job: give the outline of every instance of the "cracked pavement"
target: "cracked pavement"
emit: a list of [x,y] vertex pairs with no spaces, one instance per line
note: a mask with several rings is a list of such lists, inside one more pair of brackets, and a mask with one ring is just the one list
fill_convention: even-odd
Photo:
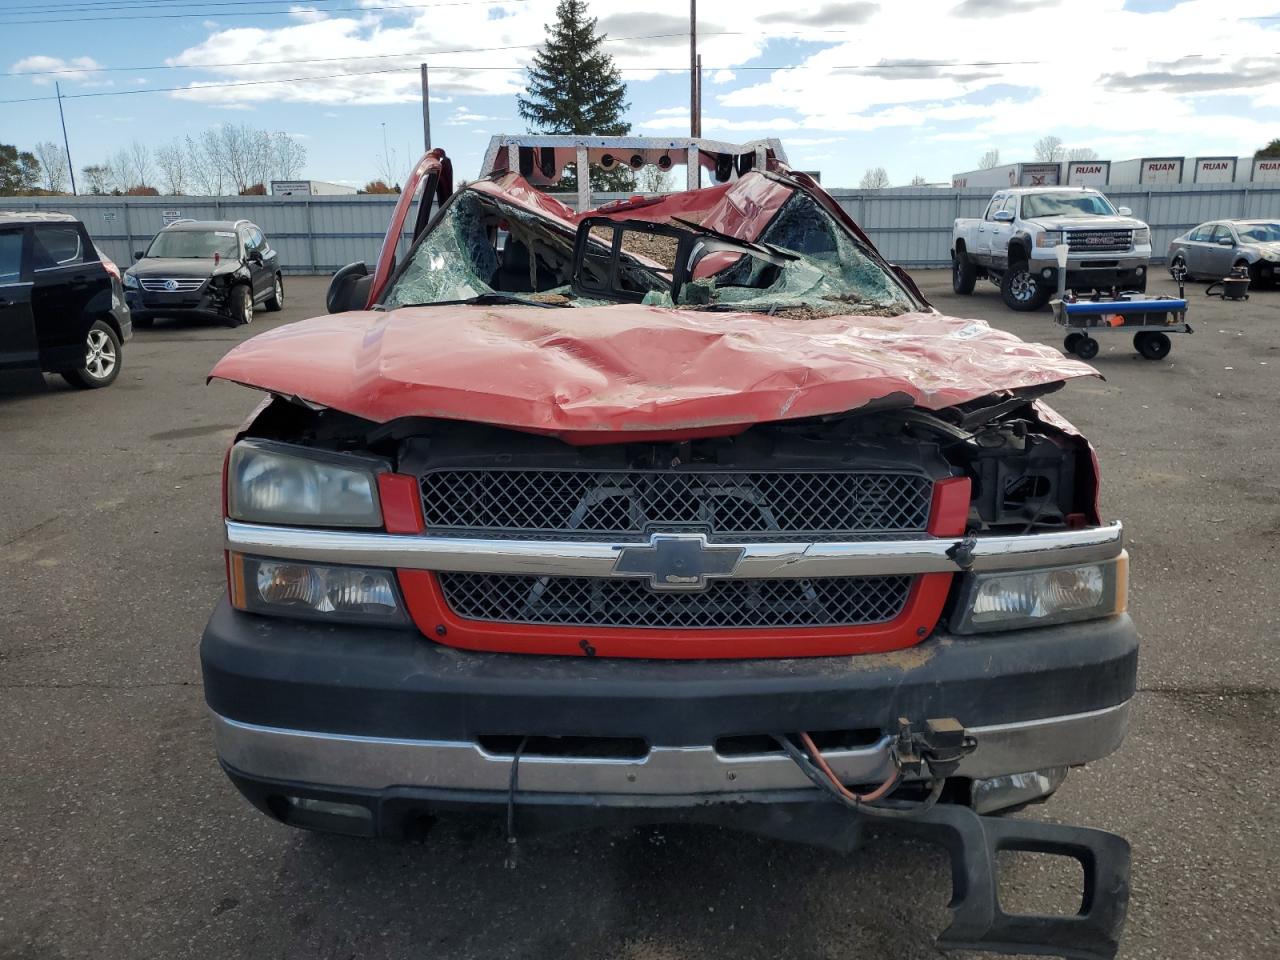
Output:
[[[445,822],[421,845],[400,845],[302,834],[269,822],[240,799],[217,767],[202,701],[196,649],[201,627],[224,583],[217,492],[224,447],[258,395],[203,378],[220,354],[247,335],[320,311],[326,280],[290,277],[286,312],[260,315],[248,330],[162,322],[126,344],[121,378],[105,391],[76,392],[50,377],[44,390],[0,394],[0,731],[0,784],[7,811],[0,829],[0,958],[253,957],[625,958],[629,960],[740,958],[938,958],[931,939],[945,925],[948,882],[941,850],[885,839],[849,857],[701,828],[600,832],[522,843],[519,869],[505,870],[506,844],[494,823]],[[1265,734],[1280,717],[1280,648],[1275,643],[1280,552],[1280,292],[1260,291],[1243,305],[1205,299],[1195,289],[1189,337],[1178,337],[1166,363],[1141,361],[1121,335],[1106,338],[1094,365],[1107,379],[1072,383],[1049,401],[1094,440],[1103,466],[1103,513],[1126,522],[1132,559],[1131,604],[1144,641],[1132,732],[1118,755],[1073,774],[1055,800],[1023,815],[1101,827],[1125,835],[1134,846],[1133,896],[1121,958],[1228,960],[1280,955],[1280,903],[1274,895],[1280,809]],[[942,270],[915,273],[937,308],[1057,345],[1050,315],[1009,313],[992,285],[980,282],[974,297],[955,297]],[[1064,909],[1073,879],[1055,865],[1024,857],[1013,866],[1005,894],[1016,909]]]

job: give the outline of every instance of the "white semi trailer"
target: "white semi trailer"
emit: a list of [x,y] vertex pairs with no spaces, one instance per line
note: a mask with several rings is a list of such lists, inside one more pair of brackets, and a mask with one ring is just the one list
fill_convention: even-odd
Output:
[[1015,163],[952,175],[952,187],[974,187],[1003,188],[1023,186],[1056,186],[1062,183],[1062,165],[1057,162],[1034,162],[1030,163]]
[[1112,162],[1110,170],[1110,185],[1151,184],[1181,184],[1185,158],[1181,157],[1151,157]]
[[1102,160],[1080,160],[1065,162],[1065,185],[1103,187],[1109,183],[1110,161]]

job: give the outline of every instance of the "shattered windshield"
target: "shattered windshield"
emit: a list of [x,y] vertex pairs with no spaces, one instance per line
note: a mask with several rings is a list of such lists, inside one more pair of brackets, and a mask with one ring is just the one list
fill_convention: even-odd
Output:
[[[459,194],[416,248],[381,300],[385,307],[502,300],[540,306],[597,306],[624,300],[688,310],[739,310],[805,318],[846,314],[896,315],[914,310],[911,299],[899,282],[806,193],[795,191],[753,245],[702,232],[693,221],[670,225],[693,240],[681,283],[672,297],[678,242],[670,237],[622,229],[617,276],[610,278],[617,297],[599,293],[594,283],[589,296],[574,292],[574,236],[567,227],[482,194],[469,191]],[[595,229],[580,268],[604,279],[609,269],[609,237]]]
[[758,311],[774,315],[813,317],[847,314],[894,316],[913,310],[910,298],[900,283],[875,260],[807,194],[798,191],[791,196],[756,242],[775,256],[768,257],[745,251],[727,266],[714,269],[726,254],[713,243],[695,244],[690,269],[693,279],[678,291],[678,306]]
[[[571,287],[574,245],[574,234],[534,214],[474,192],[466,191],[457,195],[438,221],[413,251],[408,262],[381,299],[385,307],[455,303],[493,297],[545,306],[600,305],[601,301],[577,299]],[[642,290],[659,289],[664,285],[661,278],[637,262],[631,279]]]

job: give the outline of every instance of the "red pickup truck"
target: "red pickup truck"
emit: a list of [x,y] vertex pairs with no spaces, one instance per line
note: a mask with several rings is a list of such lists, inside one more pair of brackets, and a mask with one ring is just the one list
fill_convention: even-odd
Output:
[[[426,155],[410,176],[373,271],[357,263],[334,276],[327,315],[264,333],[231,350],[211,374],[267,393],[227,453],[224,503],[228,589],[203,634],[201,660],[220,762],[235,785],[263,812],[292,826],[372,836],[419,836],[440,814],[486,808],[505,819],[510,839],[563,826],[699,821],[848,849],[870,824],[944,843],[953,858],[954,914],[941,946],[1091,958],[1114,956],[1127,902],[1129,846],[1107,832],[998,816],[1051,795],[1072,768],[1112,753],[1122,741],[1135,685],[1138,638],[1126,611],[1127,563],[1120,526],[1099,515],[1097,461],[1088,443],[1042,399],[1092,368],[977,321],[941,316],[814,180],[788,167],[780,145],[546,137],[502,140],[480,179],[453,193],[442,153]],[[598,163],[603,155],[707,167],[718,182],[709,187],[573,210],[538,188],[574,157]],[[1007,916],[996,899],[996,853],[1004,848],[1061,854],[1081,861],[1085,886],[1076,916]]]

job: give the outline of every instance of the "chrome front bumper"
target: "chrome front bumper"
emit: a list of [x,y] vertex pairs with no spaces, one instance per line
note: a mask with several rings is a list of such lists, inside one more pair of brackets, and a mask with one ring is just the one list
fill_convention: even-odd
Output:
[[[243,775],[272,780],[374,791],[401,786],[500,792],[509,786],[513,756],[489,753],[473,742],[367,737],[275,728],[238,722],[213,713],[213,724],[219,757],[225,765]],[[621,759],[524,755],[520,762],[520,790],[561,794],[679,796],[802,789],[812,786],[788,758],[780,754],[722,756],[710,746],[651,747],[645,757]],[[962,762],[956,776],[986,778],[1058,766],[1074,766],[1104,757],[1118,748],[1126,732],[1131,700],[1112,707],[1079,714],[969,729],[979,747]],[[862,784],[884,781],[892,771],[889,736],[872,745],[856,749],[827,751],[825,757],[844,782]]]

